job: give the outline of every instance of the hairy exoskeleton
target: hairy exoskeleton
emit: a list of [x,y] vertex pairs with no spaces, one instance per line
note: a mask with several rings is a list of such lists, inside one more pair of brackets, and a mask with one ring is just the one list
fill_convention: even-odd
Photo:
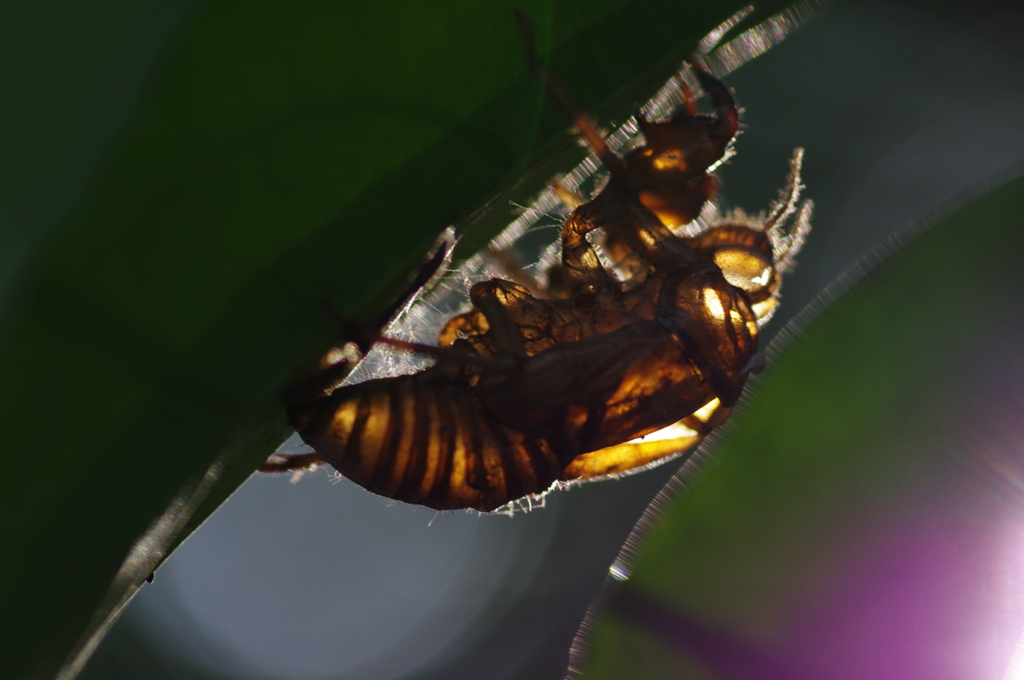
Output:
[[[557,483],[616,475],[658,463],[690,449],[728,417],[750,372],[764,365],[758,350],[758,326],[775,311],[781,274],[798,251],[809,228],[810,204],[806,202],[789,230],[799,200],[801,151],[794,153],[788,183],[766,216],[755,220],[738,213],[692,237],[678,236],[674,229],[695,221],[716,187],[708,170],[722,159],[738,129],[738,112],[728,88],[693,62],[693,70],[715,113],[702,116],[684,86],[682,109],[669,121],[638,120],[646,144],[620,158],[549,77],[544,77],[549,95],[571,118],[610,175],[599,195],[573,210],[562,231],[562,265],[568,294],[559,299],[540,299],[518,283],[493,278],[471,288],[472,310],[450,320],[440,335],[438,348],[408,347],[437,356],[437,364],[415,374],[345,386],[289,408],[289,421],[316,453],[278,459],[262,469],[278,472],[324,461],[368,490],[395,499],[439,509],[468,508],[489,511],[524,497],[545,492]],[[634,260],[631,277],[623,282],[604,268],[587,234],[602,229],[610,253]]]

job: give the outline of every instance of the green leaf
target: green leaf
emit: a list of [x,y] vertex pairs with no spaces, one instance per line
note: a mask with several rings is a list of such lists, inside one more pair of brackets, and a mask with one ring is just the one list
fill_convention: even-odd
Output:
[[[527,70],[510,9],[519,5],[533,18],[540,45],[581,106],[606,121],[620,119],[660,84],[697,39],[743,5],[734,1],[700,4],[622,0],[562,5],[543,2],[449,3],[440,8],[419,3],[236,3],[214,0],[198,4],[165,39],[165,48],[127,122],[106,148],[105,161],[95,164],[78,199],[62,219],[45,225],[24,220],[5,224],[4,241],[21,255],[6,258],[0,326],[0,430],[18,468],[0,479],[3,553],[0,582],[5,678],[46,678],[64,668],[73,674],[119,608],[171,549],[243,481],[288,433],[277,394],[338,335],[321,304],[326,300],[345,314],[368,316],[387,302],[442,228],[453,222],[464,228],[463,252],[470,252],[510,218],[506,197],[524,198],[581,154]],[[53,19],[25,4],[21,24],[49,36]],[[7,46],[36,45],[31,30]],[[26,124],[46,125],[45,117],[25,115]]]
[[[716,465],[683,496],[669,491],[647,514],[655,528],[626,549],[620,569],[632,562],[630,580],[612,589],[597,618],[584,678],[868,678],[1003,677],[1024,625],[1024,605],[1014,579],[1022,570],[1024,442],[1024,282],[1020,275],[1020,256],[1024,249],[1024,179],[1017,179],[972,200],[874,268],[787,345],[747,397],[745,408],[716,450]],[[833,300],[834,290],[821,298],[819,309]]]

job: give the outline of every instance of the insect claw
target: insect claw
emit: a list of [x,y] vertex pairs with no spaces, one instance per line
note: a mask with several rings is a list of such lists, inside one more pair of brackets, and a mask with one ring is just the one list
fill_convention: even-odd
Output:
[[403,308],[407,306],[421,289],[432,280],[450,255],[449,242],[444,238],[437,243],[436,251],[421,267],[410,283],[394,302],[368,322],[360,322],[341,313],[329,299],[322,299],[320,304],[325,313],[336,323],[343,338],[355,344],[362,355],[366,355],[378,340],[381,331]]
[[[437,244],[436,250],[429,260],[422,265],[420,269],[404,291],[389,307],[384,310],[367,325],[376,332],[387,325],[397,314],[411,303],[413,299],[435,276],[448,259],[452,250],[449,243],[446,239],[442,239]],[[368,348],[362,348],[365,352]]]
[[699,112],[697,98],[688,84],[680,76],[675,79],[680,89],[680,94],[681,104],[686,115],[692,118],[697,116]]
[[721,128],[716,131],[721,140],[729,140],[733,138],[738,130],[739,126],[738,112],[732,95],[727,86],[717,78],[711,75],[696,58],[691,57],[688,61],[701,87],[708,95],[715,110],[716,127]]

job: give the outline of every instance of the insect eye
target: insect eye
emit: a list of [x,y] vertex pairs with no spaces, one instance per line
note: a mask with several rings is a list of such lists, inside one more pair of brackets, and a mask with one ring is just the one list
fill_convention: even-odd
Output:
[[735,246],[722,248],[716,251],[714,255],[714,262],[722,271],[724,277],[728,283],[748,293],[754,293],[762,291],[771,283],[773,271],[772,263],[761,250],[748,247]]

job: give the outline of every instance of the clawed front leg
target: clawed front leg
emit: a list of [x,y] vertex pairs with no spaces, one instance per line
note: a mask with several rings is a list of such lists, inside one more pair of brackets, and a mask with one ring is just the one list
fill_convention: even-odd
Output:
[[713,134],[721,144],[726,144],[735,136],[739,126],[739,116],[734,99],[728,87],[720,80],[711,75],[695,60],[690,60],[690,64],[702,88],[708,95],[715,112],[714,123],[712,129]]
[[601,222],[598,218],[600,207],[599,199],[576,209],[565,223],[562,234],[562,261],[566,283],[572,293],[593,296],[601,292],[616,290],[618,285],[603,267],[594,248],[587,238],[587,234],[599,226]]

